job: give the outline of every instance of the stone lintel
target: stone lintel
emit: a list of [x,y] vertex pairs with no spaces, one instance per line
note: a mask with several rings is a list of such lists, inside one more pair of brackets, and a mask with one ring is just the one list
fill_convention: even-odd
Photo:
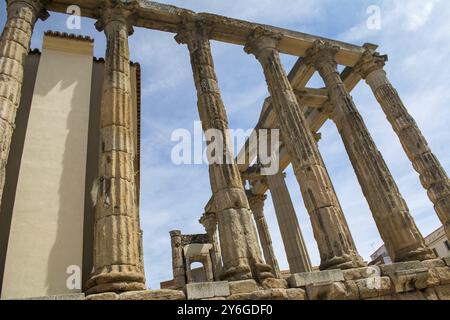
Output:
[[288,281],[291,288],[296,288],[305,287],[309,285],[316,284],[329,284],[335,282],[344,281],[344,275],[342,270],[328,270],[324,271],[305,273],[301,273],[295,274],[290,277]]
[[[290,30],[280,28],[236,19],[209,13],[196,13],[190,10],[160,3],[153,1],[134,0],[129,2],[136,5],[136,18],[134,24],[135,26],[168,32],[177,33],[183,16],[189,16],[191,19],[204,21],[205,23],[214,25],[214,29],[211,35],[211,39],[237,45],[245,45],[247,39],[253,32],[256,27],[263,27],[272,32],[280,33],[282,36],[279,47],[280,52],[301,57],[306,55],[306,51],[312,46],[314,42],[320,39],[326,40],[320,37]],[[45,7],[49,10],[62,13],[66,13],[68,5],[78,5],[81,9],[81,13],[84,17],[97,18],[98,14],[98,1],[88,0],[53,0]],[[325,39],[339,46],[340,50],[336,57],[338,63],[348,66],[352,66],[356,64],[364,52],[365,48],[347,43]]]
[[187,284],[185,289],[188,300],[195,300],[212,298],[221,297],[226,297],[230,295],[230,286],[227,280],[220,282],[215,282],[195,283]]

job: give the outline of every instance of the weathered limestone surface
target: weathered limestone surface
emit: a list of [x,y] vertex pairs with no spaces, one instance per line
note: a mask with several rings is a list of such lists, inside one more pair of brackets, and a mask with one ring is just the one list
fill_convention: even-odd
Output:
[[329,96],[332,107],[331,117],[336,124],[361,186],[372,212],[382,238],[391,258],[397,262],[412,260],[424,260],[433,258],[434,254],[426,246],[423,238],[414,222],[394,180],[384,160],[371,137],[351,97],[346,90],[338,72],[335,57],[338,49],[327,42],[318,41],[310,51],[306,61],[317,69],[324,81],[329,91]]
[[209,241],[212,245],[213,249],[212,247],[211,261],[212,259],[214,277],[215,281],[219,281],[221,276],[222,268],[222,259],[220,247],[217,236],[217,224],[218,226],[217,218],[215,213],[205,213],[200,220],[200,222],[204,227],[208,235]]
[[281,278],[281,275],[278,263],[276,259],[268,226],[265,218],[264,211],[264,203],[267,197],[266,195],[255,195],[250,192],[252,191],[247,191],[247,197],[249,202],[250,208],[253,214],[256,224],[263,253],[266,263],[271,266],[274,274],[277,278]]
[[223,261],[222,278],[228,280],[262,279],[272,277],[271,267],[263,262],[251,213],[239,171],[232,155],[232,143],[227,130],[228,126],[226,113],[218,85],[217,77],[215,73],[208,34],[209,28],[198,21],[190,21],[189,16],[184,16],[185,22],[176,38],[177,42],[187,44],[190,53],[191,61],[198,98],[198,107],[203,129],[206,133],[210,129],[218,130],[223,138],[224,159],[221,164],[210,158],[210,177],[218,224],[220,241]]
[[[316,283],[328,283],[335,282],[344,281],[344,275],[342,270],[326,270],[328,271],[313,272],[294,274],[289,278],[290,287],[295,288],[305,287],[311,284]],[[352,270],[354,269],[349,269]]]
[[267,176],[267,182],[269,186],[277,218],[278,223],[286,254],[291,274],[312,271],[312,268],[309,256],[294,207],[286,184],[284,174],[282,172],[271,176]]
[[282,66],[277,48],[279,38],[277,34],[270,33],[261,28],[257,28],[254,33],[249,39],[245,49],[247,53],[253,53],[262,65],[275,110],[278,117],[278,121],[284,143],[288,148],[295,174],[299,183],[305,204],[310,215],[315,236],[321,256],[321,269],[336,268],[348,268],[364,266],[364,262],[357,252],[327,171],[323,166],[319,152],[313,136],[306,123],[290,83]]
[[381,274],[390,278],[394,286],[395,293],[399,293],[425,289],[428,285],[428,281],[431,274],[430,274],[429,270],[425,265],[418,261],[411,261],[413,262],[397,263],[397,264],[381,266]]
[[173,290],[143,290],[145,291],[126,292],[119,295],[119,300],[150,300],[154,301],[163,300],[186,300],[186,296],[183,291]]
[[222,297],[226,297],[230,295],[230,287],[228,281],[224,281],[220,282],[216,282],[196,283],[190,283],[186,285],[186,294],[188,300],[195,300],[211,298]]
[[240,294],[251,293],[259,290],[259,288],[255,280],[243,280],[243,281],[239,281],[229,282],[230,289],[230,293],[231,295]]
[[386,116],[399,138],[405,152],[412,163],[415,170],[419,173],[421,182],[424,188],[428,191],[428,195],[446,231],[447,237],[450,238],[450,181],[446,172],[430,148],[427,141],[413,118],[409,113],[398,93],[388,79],[386,73],[383,69],[387,57],[379,55],[368,47],[361,59],[354,69],[361,74],[371,88],[374,94]]
[[170,232],[171,239],[172,255],[172,265],[174,284],[174,288],[184,288],[186,283],[185,268],[183,257],[183,249],[181,235],[181,231],[176,230]]
[[5,181],[5,170],[9,154],[12,135],[15,127],[15,121],[17,109],[20,101],[24,72],[24,64],[30,48],[30,42],[35,23],[39,18],[45,20],[49,15],[45,10],[45,4],[49,1],[43,0],[7,0],[7,17],[0,43],[0,205]]
[[95,301],[102,300],[147,300],[156,301],[179,300],[186,300],[186,296],[183,291],[173,290],[143,290],[139,291],[134,291],[126,292],[119,294],[112,292],[108,292],[97,294],[93,294],[88,296],[85,300],[91,300]]
[[133,134],[129,50],[128,43],[128,37],[133,31],[130,23],[133,12],[132,5],[111,1],[104,1],[104,9],[96,25],[99,30],[104,30],[107,42],[103,91],[101,109],[101,118],[99,176],[96,209],[94,243],[94,269],[91,279],[87,282],[88,294],[107,292],[117,292],[141,290],[145,289],[145,279],[140,261],[139,238],[140,231],[134,174],[134,161],[135,153],[133,139]]

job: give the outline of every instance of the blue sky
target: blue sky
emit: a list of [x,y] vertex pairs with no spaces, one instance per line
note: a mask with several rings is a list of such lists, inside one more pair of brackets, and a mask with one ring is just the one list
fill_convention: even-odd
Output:
[[[367,1],[337,0],[248,0],[244,1],[194,0],[174,0],[165,2],[197,11],[215,13],[278,26],[358,44],[368,42],[380,44],[380,52],[389,54],[390,60],[385,70],[446,170],[450,172],[450,156],[447,145],[450,141],[450,107],[450,65],[447,60],[450,55],[450,29],[450,2],[443,0],[396,0]],[[150,288],[159,288],[159,282],[172,278],[169,230],[180,229],[185,233],[200,233],[204,231],[198,221],[211,194],[207,167],[199,165],[174,166],[170,158],[172,149],[176,143],[170,140],[171,132],[179,127],[192,131],[198,118],[195,92],[187,48],[174,42],[173,35],[151,30],[136,29],[130,40],[132,60],[140,63],[142,68],[142,104],[141,219],[144,236],[146,274]],[[361,82],[352,94],[356,104],[398,184],[422,233],[426,235],[440,226],[439,220],[397,138],[367,85]],[[268,94],[261,68],[254,58],[244,53],[241,47],[213,42],[213,52],[222,95],[227,109],[231,128],[251,129],[256,124],[264,100]],[[319,145],[342,205],[358,249],[365,259],[382,244],[374,222],[338,133],[333,123],[327,122],[321,131],[323,137]],[[65,24],[66,16],[53,13],[46,22],[38,22],[32,41],[32,48],[41,48],[43,31],[50,29],[88,35],[95,39],[95,56],[104,56],[105,44],[104,35],[93,28],[94,20],[82,19],[82,30],[68,30]],[[313,264],[319,264],[319,256],[308,216],[302,201],[297,181],[289,167],[287,181]],[[270,196],[266,203],[266,215],[278,261],[283,270],[288,267]],[[381,7],[382,30],[369,30],[365,24],[369,16],[366,11],[371,4]],[[283,55],[282,59],[286,69],[290,70],[297,58]],[[321,87],[321,81],[316,76],[309,85]],[[0,10],[4,12],[5,4],[1,3]],[[3,13],[0,22],[4,24],[5,17]]]

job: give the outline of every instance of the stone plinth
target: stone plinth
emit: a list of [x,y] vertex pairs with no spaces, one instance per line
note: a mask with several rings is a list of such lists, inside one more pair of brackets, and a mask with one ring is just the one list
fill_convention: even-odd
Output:
[[220,282],[216,282],[196,283],[186,284],[186,294],[188,300],[195,300],[215,298],[222,297],[226,297],[230,295],[230,289],[228,281],[224,281]]

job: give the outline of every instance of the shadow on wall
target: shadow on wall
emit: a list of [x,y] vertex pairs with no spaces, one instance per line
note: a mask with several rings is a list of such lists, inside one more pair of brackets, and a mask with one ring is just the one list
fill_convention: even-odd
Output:
[[[65,115],[66,119],[65,129],[66,135],[63,148],[64,152],[62,159],[58,193],[59,203],[57,215],[57,227],[55,239],[49,255],[46,281],[47,289],[47,295],[57,294],[63,292],[67,293],[68,289],[66,283],[69,276],[67,272],[69,266],[75,266],[81,269],[80,260],[82,253],[82,240],[81,236],[83,225],[81,224],[84,214],[85,185],[84,178],[80,173],[84,173],[86,157],[87,131],[89,110],[83,109],[90,105],[86,97],[90,92],[89,82],[85,83],[78,79],[84,79],[86,72],[85,68],[79,68],[67,64],[67,60],[61,62],[56,59],[52,61],[55,69],[48,71],[51,75],[46,78],[47,82],[39,87],[35,94],[41,96],[46,96],[53,90],[63,91],[68,90],[72,100],[63,102],[70,103],[70,112]],[[78,54],[73,59],[81,58]],[[55,104],[53,108],[59,108]],[[74,292],[80,292],[75,288]]]

